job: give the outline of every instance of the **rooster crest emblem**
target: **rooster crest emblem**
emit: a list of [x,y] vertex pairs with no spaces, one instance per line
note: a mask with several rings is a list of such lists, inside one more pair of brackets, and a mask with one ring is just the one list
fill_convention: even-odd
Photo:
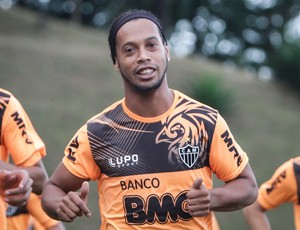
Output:
[[162,120],[163,127],[156,137],[156,143],[168,143],[168,158],[170,163],[174,164],[183,163],[190,168],[198,164],[203,165],[207,162],[208,158],[208,154],[206,151],[208,147],[208,134],[204,123],[204,119],[208,121],[209,123],[213,123],[209,116],[205,115],[197,104],[190,103],[186,102],[188,103],[183,103],[174,110],[173,114]]
[[197,160],[199,156],[199,147],[197,146],[192,146],[188,144],[187,146],[183,147],[178,149],[180,158],[185,164],[186,165],[190,168],[194,165]]

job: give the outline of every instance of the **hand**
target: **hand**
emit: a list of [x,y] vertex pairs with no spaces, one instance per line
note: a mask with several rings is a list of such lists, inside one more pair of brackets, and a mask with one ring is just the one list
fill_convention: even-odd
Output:
[[57,212],[58,218],[62,221],[67,222],[71,222],[78,216],[82,216],[83,214],[88,217],[92,216],[91,215],[91,212],[87,206],[89,189],[89,184],[87,181],[83,182],[81,188],[79,192],[72,192],[74,191],[69,192],[66,196],[62,198],[61,202],[58,207]]
[[187,200],[188,208],[190,215],[200,217],[208,215],[210,211],[210,197],[209,193],[207,189],[203,183],[203,181],[201,177],[199,177],[199,178],[195,180],[190,190],[187,194]]
[[9,204],[13,206],[20,207],[25,206],[30,196],[30,194],[32,190],[32,185],[33,181],[29,176],[28,172],[24,170],[15,170],[9,171],[5,170],[1,170],[0,173],[0,186],[1,194],[4,198],[5,201]]

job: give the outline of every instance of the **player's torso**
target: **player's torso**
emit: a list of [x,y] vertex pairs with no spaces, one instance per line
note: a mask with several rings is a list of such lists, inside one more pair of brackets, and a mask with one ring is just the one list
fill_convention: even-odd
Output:
[[108,222],[117,223],[124,228],[131,228],[150,229],[154,227],[158,229],[186,229],[187,224],[192,229],[211,226],[211,215],[204,218],[192,218],[188,212],[186,205],[186,194],[197,177],[201,176],[209,189],[212,185],[211,174],[209,167],[209,151],[215,123],[205,119],[208,115],[208,111],[195,104],[190,112],[186,112],[188,107],[183,101],[181,106],[177,106],[167,117],[151,122],[136,121],[125,114],[121,105],[117,107],[112,111],[104,114],[87,125],[90,146],[94,158],[101,171],[101,176],[99,182],[100,203],[102,216],[106,216]]

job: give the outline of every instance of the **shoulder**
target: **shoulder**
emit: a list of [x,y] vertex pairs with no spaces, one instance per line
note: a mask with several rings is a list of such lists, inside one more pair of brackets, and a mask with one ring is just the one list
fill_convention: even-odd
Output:
[[179,91],[175,90],[173,90],[175,95],[176,107],[179,108],[181,107],[185,112],[195,113],[202,114],[202,116],[205,116],[213,118],[215,120],[220,115],[217,109],[215,109],[212,107],[199,101],[194,99]]
[[3,95],[11,96],[13,94],[11,92],[2,88],[0,88],[0,93],[1,97]]
[[294,167],[294,165],[298,165],[300,168],[300,158],[296,159],[298,158],[289,158],[291,159],[287,160],[284,162],[279,166],[278,167],[276,171],[281,171],[285,170],[290,169],[292,170]]
[[15,119],[19,119],[19,115],[20,113],[22,114],[24,109],[23,108],[19,101],[17,99],[12,93],[6,90],[0,88],[0,118],[2,122],[3,127],[6,120],[7,122],[11,116],[12,117]]
[[1,107],[4,108],[9,107],[13,107],[18,110],[21,109],[23,109],[23,107],[20,102],[15,95],[11,92],[7,90],[0,88],[0,99]]
[[294,163],[295,164],[300,166],[300,157],[294,157],[296,158],[292,158],[292,159]]
[[96,120],[97,120],[102,116],[113,111],[119,107],[121,107],[123,99],[121,100],[120,100],[114,103],[103,110],[89,119],[87,122],[88,123],[92,123]]
[[5,103],[3,104],[8,104],[9,101],[12,96],[13,98],[13,94],[10,92],[1,88],[0,89],[0,102],[1,104]]
[[295,176],[297,179],[297,181],[300,181],[300,157],[297,157],[292,159],[293,163],[293,169]]
[[116,118],[119,117],[120,113],[124,114],[124,111],[122,105],[122,101],[124,100],[120,100],[111,105],[102,111],[95,115],[86,122],[85,126],[87,130],[87,133],[99,133],[103,132],[101,130],[105,127],[107,127],[107,124],[111,124],[115,122]]
[[181,92],[177,90],[173,90],[176,98],[183,100],[185,100],[191,103],[197,104],[198,105],[204,108],[206,108],[210,110],[216,112],[214,113],[218,113],[218,110],[200,101],[193,98],[192,98],[184,93]]

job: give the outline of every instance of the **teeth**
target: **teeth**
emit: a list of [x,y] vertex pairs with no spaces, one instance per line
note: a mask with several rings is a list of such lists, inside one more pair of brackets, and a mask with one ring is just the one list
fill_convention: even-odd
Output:
[[153,69],[145,69],[141,71],[140,70],[140,74],[149,74],[153,72]]

